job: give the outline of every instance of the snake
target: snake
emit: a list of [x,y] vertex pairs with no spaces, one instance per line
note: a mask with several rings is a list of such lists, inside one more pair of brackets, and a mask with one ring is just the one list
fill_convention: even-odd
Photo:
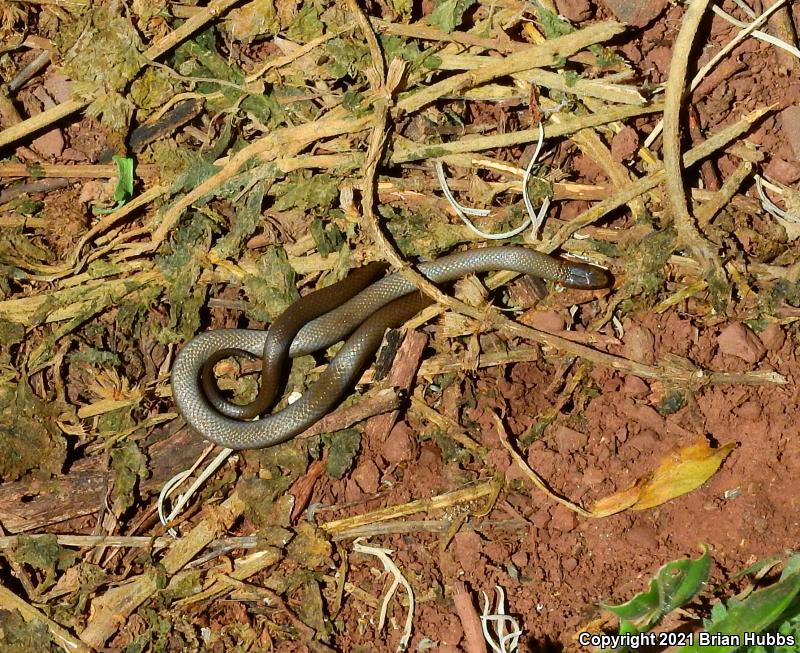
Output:
[[[174,402],[187,424],[207,440],[234,450],[256,449],[277,445],[300,434],[330,412],[356,383],[379,347],[386,330],[400,326],[432,302],[398,271],[384,276],[385,265],[371,264],[357,269],[340,282],[308,294],[294,303],[266,330],[236,329],[219,329],[199,333],[181,349],[174,362],[171,379]],[[416,270],[433,283],[448,283],[470,274],[505,270],[553,281],[572,288],[595,289],[609,286],[612,279],[608,271],[595,265],[557,258],[523,246],[491,246],[453,253],[417,265]],[[227,401],[220,392],[213,377],[213,363],[232,355],[262,359],[261,386],[255,401],[241,406]],[[274,405],[289,359],[319,351],[343,340],[342,346],[318,378],[297,401],[274,413],[261,416]]]

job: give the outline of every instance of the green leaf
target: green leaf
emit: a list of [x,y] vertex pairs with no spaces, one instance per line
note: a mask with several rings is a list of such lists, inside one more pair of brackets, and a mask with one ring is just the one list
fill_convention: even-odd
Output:
[[675,388],[677,389],[669,389],[662,398],[657,410],[663,415],[670,415],[675,413],[685,405],[686,401],[686,396],[684,390]]
[[565,83],[568,88],[572,88],[581,80],[581,76],[577,72],[571,71],[566,71],[564,74]]
[[800,554],[798,554],[793,556],[787,561],[785,566],[781,575],[781,580],[785,579],[792,575],[796,574],[800,569]]
[[247,195],[243,208],[236,212],[230,232],[219,239],[215,247],[216,253],[221,258],[233,258],[240,252],[244,243],[256,230],[261,220],[261,210],[265,196],[273,182],[277,170],[271,165],[267,170],[263,170],[264,177],[254,183]]
[[118,179],[114,194],[116,205],[111,208],[92,207],[92,211],[94,215],[104,215],[112,213],[121,207],[132,197],[134,188],[134,168],[135,164],[134,159],[115,155],[113,160],[117,166],[118,175]]
[[114,484],[112,492],[114,514],[119,515],[133,505],[135,498],[135,492],[140,480],[145,480],[149,474],[145,457],[133,440],[126,440],[113,449],[111,455],[111,465],[114,472]]
[[242,283],[248,302],[245,312],[249,318],[261,321],[271,321],[287,309],[289,305],[299,298],[296,286],[295,273],[288,261],[288,257],[284,249],[276,246],[272,246],[265,249],[261,255],[252,263],[248,261],[248,266],[253,272],[245,277]]
[[324,65],[328,73],[337,79],[350,75],[355,79],[370,63],[370,52],[365,44],[351,39],[333,38],[324,45]]
[[542,5],[538,0],[534,0],[532,3],[539,17],[539,22],[546,38],[551,39],[566,35],[576,30],[565,20]]
[[648,591],[639,594],[626,603],[615,606],[604,604],[603,607],[620,617],[620,632],[640,633],[648,631],[660,621],[666,614],[688,602],[700,592],[708,578],[711,566],[711,559],[706,547],[703,555],[696,560],[688,559],[673,561],[664,565],[652,580]]
[[[729,600],[724,611],[720,610],[712,610],[712,621],[706,624],[705,632],[697,635],[693,644],[682,649],[686,653],[731,653],[744,643],[744,633],[760,633],[778,621],[784,614],[800,592],[800,571],[797,567],[798,562],[795,556],[788,564],[780,581],[769,587],[755,592],[742,601],[734,599]],[[721,636],[720,644],[707,643],[702,639],[703,635]]]
[[326,211],[331,208],[338,195],[338,179],[330,174],[312,174],[305,171],[288,175],[285,181],[275,185],[273,191],[276,197],[273,208],[278,211],[283,211],[295,208],[305,211],[316,209]]
[[118,174],[118,180],[114,195],[114,199],[118,202],[123,203],[127,201],[132,197],[134,188],[134,159],[127,157],[114,156],[113,159],[117,166]]
[[385,53],[386,60],[390,61],[396,57],[408,62],[410,71],[421,69],[434,69],[441,64],[441,59],[434,54],[432,50],[421,50],[417,44],[393,35],[384,34],[380,36],[380,42]]
[[98,366],[108,365],[118,367],[122,364],[121,360],[118,354],[114,352],[99,349],[92,347],[88,347],[79,351],[69,354],[67,358],[70,363],[85,363],[91,366]]
[[0,612],[0,630],[3,634],[3,651],[7,653],[21,653],[31,651],[38,651],[44,653],[49,653],[63,649],[55,643],[51,637],[48,627],[44,621],[36,620],[26,621],[16,609],[5,609]]
[[287,36],[292,40],[302,43],[306,43],[322,35],[323,31],[323,25],[319,17],[319,10],[313,3],[308,3],[303,5],[287,31]]
[[413,4],[412,0],[389,0],[389,4],[396,12],[402,16],[410,16],[413,10]]
[[475,0],[442,0],[427,18],[427,22],[431,25],[437,27],[446,33],[450,33],[454,31],[456,27],[460,25],[466,12],[473,6]]
[[334,224],[330,223],[326,225],[323,221],[317,218],[312,222],[310,230],[318,250],[322,256],[326,256],[331,253],[339,250],[339,249],[345,241],[344,233]]
[[61,474],[66,456],[66,442],[61,431],[56,425],[59,413],[66,408],[63,403],[55,401],[43,401],[36,396],[25,381],[18,384],[12,382],[0,384],[0,481],[16,481],[31,471],[40,478],[45,479],[52,475]]

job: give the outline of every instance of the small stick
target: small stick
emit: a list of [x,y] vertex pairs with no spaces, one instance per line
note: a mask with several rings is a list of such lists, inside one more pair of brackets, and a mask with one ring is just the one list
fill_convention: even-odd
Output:
[[[414,412],[418,413],[421,418],[433,424],[446,432],[447,436],[478,456],[483,457],[488,453],[487,449],[478,443],[467,434],[459,424],[449,417],[440,413],[426,404],[415,395],[411,400],[411,407]],[[458,368],[463,370],[463,361]]]
[[[3,162],[0,166],[0,178],[17,177],[51,177],[74,178],[115,178],[118,173],[118,167],[114,164],[78,164],[74,165],[58,164],[39,164],[31,165]],[[157,173],[157,166],[149,164],[137,165],[137,172],[141,177],[143,172],[146,176],[151,176]]]
[[[784,5],[771,17],[768,24],[770,29],[778,38],[795,47],[798,46],[796,30],[793,21],[790,5]],[[800,63],[796,57],[782,48],[777,48],[776,55],[781,65],[785,70],[796,72],[800,66]]]
[[53,177],[53,178],[44,179],[16,184],[11,186],[0,192],[0,205],[10,201],[23,194],[30,193],[28,194],[47,192],[62,189],[68,187],[70,183],[69,179]]
[[[401,389],[406,392],[410,391],[420,365],[423,351],[428,341],[427,335],[417,331],[410,331],[406,335],[397,353],[390,372],[384,382],[388,387]],[[365,428],[365,436],[372,442],[383,442],[388,436],[397,419],[399,412],[396,408],[396,410],[377,415],[369,420]]]
[[17,74],[8,84],[8,88],[10,92],[14,93],[46,66],[50,62],[51,52],[45,50],[41,52],[29,63],[21,70]]
[[400,398],[396,388],[384,388],[373,394],[369,394],[353,405],[341,408],[327,415],[296,437],[306,438],[347,428],[356,423],[374,416],[392,412],[400,408]]
[[465,645],[467,653],[487,653],[486,642],[482,630],[481,621],[465,583],[461,581],[457,581],[453,583],[453,597],[454,605],[464,631]]
[[713,193],[712,197],[702,204],[696,212],[697,219],[701,228],[708,228],[716,215],[720,210],[730,202],[732,198],[746,178],[750,175],[753,169],[753,163],[744,160],[737,168],[725,181],[722,186],[717,192]]
[[[94,547],[147,548],[158,549],[173,546],[180,541],[170,536],[125,536],[56,534],[55,538],[57,543],[61,546],[81,548]],[[208,548],[255,548],[264,542],[253,536],[242,536],[225,538],[213,540],[208,544]],[[0,550],[15,547],[19,544],[18,535],[12,536],[0,536]],[[25,537],[34,539],[39,538],[51,537],[54,535],[47,533],[26,533]]]
[[[446,143],[431,145],[410,144],[396,147],[391,154],[391,163],[394,164],[455,154],[461,154],[518,145],[535,141],[539,139],[539,132],[538,128],[514,131],[509,133],[486,136],[472,136]],[[584,128],[593,127],[628,118],[661,112],[663,108],[661,102],[646,106],[624,106],[612,107],[602,112],[587,115],[564,118],[560,124],[551,124],[544,126],[545,138],[553,138],[573,133]]]
[[474,485],[433,497],[415,500],[404,504],[383,508],[367,513],[330,521],[319,526],[330,535],[335,536],[350,529],[374,523],[393,520],[404,516],[436,510],[450,508],[462,503],[471,503],[485,497],[491,497],[496,495],[504,480],[502,474]]
[[[395,534],[426,533],[449,534],[457,516],[431,520],[404,520],[388,521],[380,523],[367,524],[337,532],[330,538],[334,541],[339,541],[362,537],[367,538]],[[471,529],[482,532],[491,532],[498,529],[512,532],[527,528],[531,523],[520,517],[512,519],[500,520],[494,520],[482,519],[479,525],[473,522]],[[509,506],[505,504],[504,509],[509,510]]]
[[304,474],[295,480],[291,487],[288,489],[287,493],[293,496],[295,500],[290,519],[293,524],[296,521],[308,505],[316,483],[325,474],[325,463],[321,460],[314,460]]
[[510,41],[502,41],[498,39],[481,37],[471,33],[456,30],[446,33],[434,27],[419,22],[408,25],[401,23],[396,23],[373,18],[372,21],[378,30],[383,33],[430,41],[444,42],[477,47],[489,50],[506,53],[528,49],[528,44]]

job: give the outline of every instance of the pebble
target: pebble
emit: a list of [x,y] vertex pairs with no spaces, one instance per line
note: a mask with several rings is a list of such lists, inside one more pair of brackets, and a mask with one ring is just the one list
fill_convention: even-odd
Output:
[[546,508],[541,508],[532,516],[531,521],[537,528],[542,529],[546,528],[551,521],[551,516],[549,512]]
[[655,339],[653,333],[647,328],[638,324],[632,323],[625,326],[625,334],[623,338],[623,342],[622,355],[636,362],[653,365],[655,361]]
[[557,0],[556,4],[559,14],[566,18],[571,22],[578,23],[592,17],[593,14],[592,5],[588,0]]
[[576,514],[567,508],[559,504],[553,508],[552,515],[551,526],[555,529],[564,532],[569,532],[573,530],[577,527],[578,522]]
[[780,325],[775,323],[770,323],[763,329],[759,335],[759,338],[768,351],[778,351],[783,347],[786,337],[784,331]]
[[555,333],[563,331],[566,327],[566,323],[563,317],[558,312],[551,310],[546,311],[535,311],[530,314],[526,322],[529,326],[546,332]]
[[621,129],[619,133],[615,134],[611,143],[611,152],[614,160],[621,163],[632,159],[639,147],[639,138],[638,134],[632,127],[626,126]]
[[739,322],[727,326],[718,337],[717,341],[719,348],[722,353],[740,358],[752,364],[757,362],[766,354],[766,349],[759,338],[745,325]]
[[627,530],[627,539],[630,544],[642,548],[651,549],[657,547],[658,541],[656,534],[651,527],[644,524],[636,524]]
[[511,555],[511,562],[519,569],[523,569],[527,566],[528,562],[528,554],[523,551],[518,551]]
[[480,562],[481,540],[480,536],[474,531],[463,531],[456,534],[453,539],[452,549],[458,562],[464,570],[476,570]]
[[391,430],[381,449],[381,455],[388,463],[398,463],[415,459],[415,444],[410,426],[405,422],[397,422]]
[[380,471],[372,460],[366,460],[357,466],[351,475],[352,479],[356,482],[359,488],[366,494],[373,494],[377,492],[380,484]]
[[635,397],[642,397],[650,393],[650,388],[646,382],[639,377],[631,375],[626,375],[622,389],[622,393]]
[[800,162],[794,161],[788,161],[779,157],[773,157],[769,163],[765,168],[765,172],[768,177],[788,186],[792,185],[800,179]]
[[585,434],[579,432],[562,425],[557,425],[554,427],[553,438],[557,445],[559,453],[571,453],[585,448],[588,443],[589,437]]
[[669,3],[669,0],[649,0],[645,3],[640,0],[601,0],[601,3],[620,21],[639,28],[644,27],[660,15]]
[[600,467],[588,467],[583,474],[583,484],[588,487],[592,487],[602,484],[606,479],[606,474]]
[[800,129],[797,128],[800,123],[800,105],[795,104],[784,109],[780,114],[780,123],[783,134],[789,143],[796,160],[800,162]]

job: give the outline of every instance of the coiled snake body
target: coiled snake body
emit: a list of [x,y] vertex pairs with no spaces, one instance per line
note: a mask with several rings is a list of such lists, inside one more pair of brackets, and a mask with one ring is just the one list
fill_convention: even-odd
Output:
[[[188,424],[208,440],[232,449],[255,449],[282,443],[302,432],[330,411],[355,383],[379,346],[386,329],[398,327],[431,302],[398,272],[369,283],[384,270],[374,264],[360,269],[337,284],[305,296],[291,306],[268,330],[223,329],[200,333],[180,351],[172,370],[173,395],[179,410]],[[433,261],[419,264],[417,269],[432,282],[445,283],[471,273],[508,270],[554,281],[576,288],[600,288],[609,285],[611,276],[601,267],[561,260],[521,246],[504,246],[475,249],[448,255]],[[288,357],[295,357],[321,350],[345,338],[345,343],[318,379],[298,401],[275,413],[250,421],[242,421],[266,412],[274,404]],[[262,384],[256,400],[245,406],[232,405],[220,395],[213,378],[213,363],[232,354],[242,354],[252,358],[263,357]]]

